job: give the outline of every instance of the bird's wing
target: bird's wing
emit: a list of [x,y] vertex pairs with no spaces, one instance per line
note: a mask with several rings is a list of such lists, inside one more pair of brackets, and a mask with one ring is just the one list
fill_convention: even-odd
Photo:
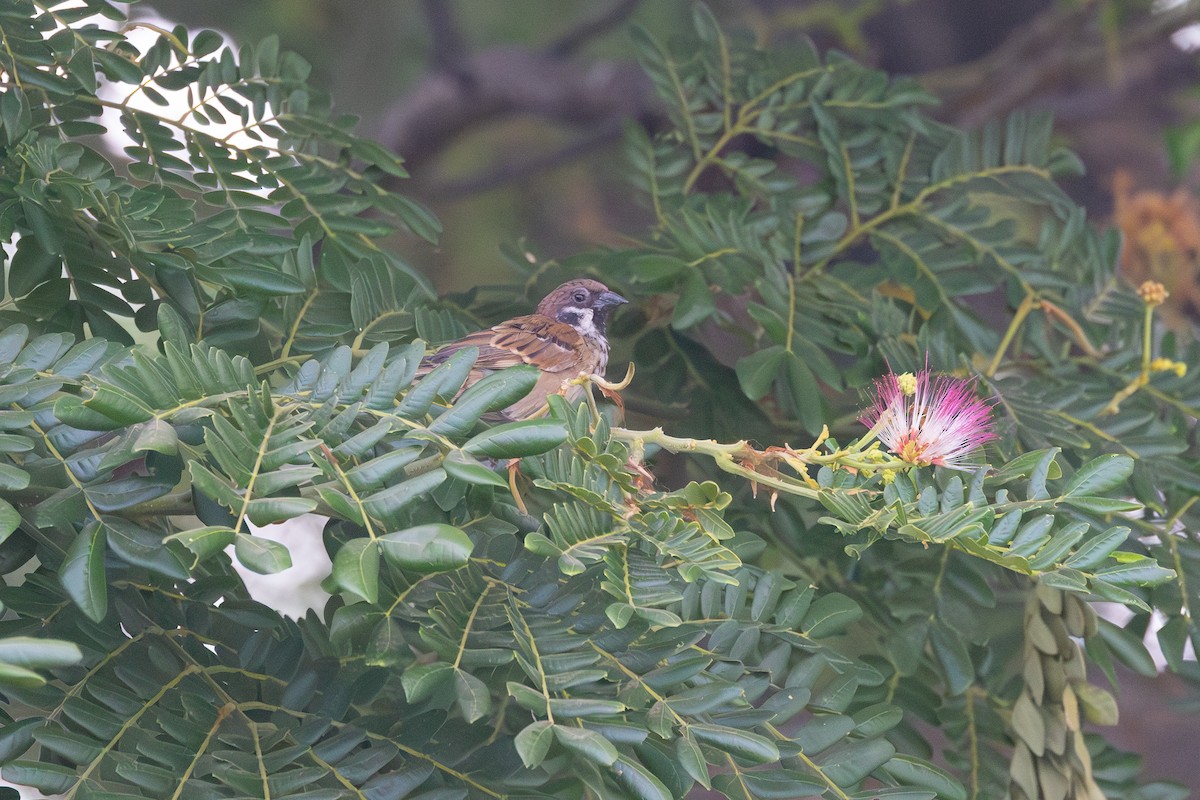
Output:
[[581,349],[584,345],[583,338],[573,327],[539,314],[514,318],[490,329],[473,333],[446,345],[424,360],[422,367],[427,370],[441,363],[454,353],[468,347],[477,347],[480,353],[474,368],[481,370],[497,370],[523,364],[531,364],[546,372],[554,373],[575,370],[581,362]]

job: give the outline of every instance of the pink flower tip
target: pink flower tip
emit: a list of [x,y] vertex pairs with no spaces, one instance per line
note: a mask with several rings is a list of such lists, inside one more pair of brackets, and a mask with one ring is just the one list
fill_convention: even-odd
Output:
[[860,422],[874,429],[880,441],[898,458],[918,466],[936,465],[954,469],[971,469],[965,459],[979,447],[997,437],[992,430],[991,405],[975,396],[974,381],[942,375],[934,377],[927,367],[916,375],[888,373],[874,382],[874,403],[859,416]]

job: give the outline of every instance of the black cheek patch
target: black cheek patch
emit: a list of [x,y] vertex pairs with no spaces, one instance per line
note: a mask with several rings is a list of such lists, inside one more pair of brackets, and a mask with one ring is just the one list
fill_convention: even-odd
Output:
[[577,309],[564,309],[559,311],[556,317],[557,320],[572,326],[578,325],[581,319],[581,315]]

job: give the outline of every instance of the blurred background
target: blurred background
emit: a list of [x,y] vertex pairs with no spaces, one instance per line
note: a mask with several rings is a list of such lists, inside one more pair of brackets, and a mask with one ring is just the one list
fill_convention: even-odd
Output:
[[[647,216],[628,190],[620,147],[623,126],[633,119],[652,129],[663,124],[652,90],[636,63],[627,30],[636,23],[660,37],[686,25],[692,3],[682,0],[530,0],[498,4],[489,0],[205,0],[154,0],[133,8],[134,16],[159,15],[172,22],[216,28],[246,42],[274,34],[313,64],[313,84],[328,90],[338,109],[361,118],[359,129],[405,156],[412,177],[403,190],[432,207],[446,227],[440,249],[398,240],[395,247],[430,274],[442,292],[511,278],[499,254],[500,245],[520,246],[544,258],[560,257],[599,245],[612,245],[643,228]],[[1058,134],[1080,154],[1089,171],[1067,189],[1101,221],[1119,211],[1131,237],[1160,250],[1179,241],[1186,256],[1200,250],[1200,230],[1190,198],[1171,194],[1186,175],[1200,140],[1200,68],[1193,48],[1200,47],[1198,4],[1166,0],[715,0],[710,4],[721,21],[766,45],[810,37],[824,49],[837,49],[894,74],[914,75],[943,101],[934,116],[968,129],[1018,108],[1053,110]]]
[[[627,182],[620,143],[626,125],[639,124],[653,131],[665,125],[650,86],[635,60],[628,29],[636,23],[661,38],[686,25],[692,4],[683,0],[413,0],[154,0],[132,8],[133,17],[217,29],[242,42],[274,34],[313,64],[312,84],[329,92],[337,109],[360,118],[359,129],[405,157],[411,177],[400,190],[431,207],[446,229],[438,248],[398,236],[391,246],[446,292],[516,280],[505,258],[558,259],[599,247],[620,245],[643,230],[651,217]],[[725,27],[774,45],[806,38],[894,74],[913,75],[942,101],[931,113],[946,123],[971,129],[1018,108],[1053,110],[1057,135],[1081,156],[1088,173],[1065,187],[1099,225],[1119,225],[1126,237],[1122,266],[1133,283],[1152,276],[1172,292],[1166,317],[1183,332],[1193,330],[1200,307],[1200,204],[1195,193],[1200,132],[1200,3],[1128,0],[713,0],[709,4]],[[1175,677],[1123,677],[1118,745],[1146,754],[1146,777],[1179,780],[1200,791],[1195,698]],[[277,591],[279,608],[295,595],[294,574]]]

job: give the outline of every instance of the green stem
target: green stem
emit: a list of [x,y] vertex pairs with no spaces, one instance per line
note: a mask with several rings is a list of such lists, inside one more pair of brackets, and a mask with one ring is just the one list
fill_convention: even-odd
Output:
[[[874,436],[874,429],[866,436],[847,447],[825,455],[816,451],[824,437],[811,447],[800,451],[789,448],[757,450],[744,440],[729,443],[667,435],[660,427],[649,430],[632,430],[618,427],[612,430],[613,438],[631,444],[635,452],[642,452],[647,445],[653,445],[672,453],[698,454],[709,457],[719,469],[734,474],[782,493],[817,499],[821,493],[810,480],[805,469],[806,465],[831,466],[876,471],[905,469],[913,465],[898,459],[879,460],[863,453],[863,445]],[[759,472],[754,466],[784,462],[804,478],[804,482],[784,475]]]
[[1152,337],[1153,307],[1150,303],[1146,303],[1144,314],[1144,323],[1142,347],[1142,354],[1141,371],[1144,379],[1149,376],[1152,357]]
[[994,356],[985,372],[985,377],[992,378],[998,370],[1002,360],[1017,332],[1037,303],[1037,297],[1032,294],[1027,294],[1018,307],[1010,323]]

